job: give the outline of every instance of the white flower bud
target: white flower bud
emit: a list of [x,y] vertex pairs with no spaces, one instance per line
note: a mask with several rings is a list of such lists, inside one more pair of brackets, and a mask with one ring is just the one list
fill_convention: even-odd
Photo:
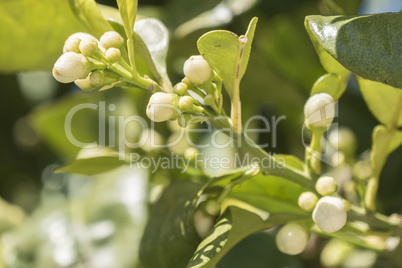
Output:
[[98,48],[98,43],[96,39],[90,38],[85,38],[83,39],[82,39],[79,45],[79,49],[83,55],[87,56],[91,56],[95,54],[95,53]]
[[282,227],[279,231],[276,236],[276,243],[279,250],[285,254],[294,255],[300,254],[304,250],[307,243],[309,239],[309,235],[304,227],[299,224],[295,223],[288,223]]
[[90,69],[90,64],[88,60],[84,55],[71,52],[67,52],[60,57],[56,62],[53,68],[53,75],[56,80],[62,83],[67,83],[72,82],[78,79],[82,79],[88,76]]
[[73,82],[81,89],[85,91],[88,91],[94,89],[94,88],[91,84],[90,77],[88,76],[87,78],[83,79],[78,79]]
[[307,126],[316,127],[326,127],[331,124],[335,116],[335,104],[332,96],[326,93],[320,93],[312,96],[308,99],[304,107],[304,112]]
[[176,84],[173,89],[173,92],[179,95],[180,96],[186,95],[184,94],[186,93],[188,88],[187,84],[186,84],[182,82],[181,82],[177,84]]
[[334,193],[337,191],[337,187],[338,187],[336,182],[333,177],[327,176],[322,176],[324,177],[320,177],[317,181],[315,187],[318,193],[324,196],[333,194]]
[[179,107],[182,112],[197,113],[201,113],[203,110],[203,108],[195,105],[195,101],[193,97],[188,96],[184,96],[180,98],[179,103]]
[[317,203],[318,199],[316,195],[314,193],[310,192],[304,192],[299,196],[298,203],[299,207],[306,211],[312,211],[315,207]]
[[109,48],[106,52],[106,58],[109,62],[114,63],[121,59],[121,53],[119,49],[117,48],[111,47],[113,48]]
[[146,112],[148,117],[152,120],[156,122],[161,122],[169,120],[177,119],[179,115],[179,111],[177,107],[178,103],[178,96],[175,94],[169,94],[158,92],[152,95],[149,101]]
[[203,58],[203,57],[199,55],[197,56],[192,56],[185,62],[183,70],[185,75],[192,84],[196,85],[200,85],[205,83],[212,79],[213,74],[213,70]]
[[112,47],[116,48],[120,48],[123,45],[124,41],[123,37],[118,33],[114,31],[108,31],[110,32],[106,32],[101,36],[100,40],[100,44],[106,49],[108,49]]
[[93,36],[89,34],[81,32],[79,32],[72,34],[65,42],[65,44],[63,48],[63,53],[70,52],[80,53],[79,46],[81,40],[88,38],[92,39],[96,41],[98,40]]
[[317,204],[313,212],[313,220],[320,230],[327,233],[332,233],[337,231],[343,228],[346,223],[347,219],[347,214],[344,202],[339,198],[335,197],[325,196],[320,199]]

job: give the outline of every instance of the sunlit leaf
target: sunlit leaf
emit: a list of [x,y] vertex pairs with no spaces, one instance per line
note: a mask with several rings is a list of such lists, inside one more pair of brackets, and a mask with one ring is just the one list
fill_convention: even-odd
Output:
[[350,71],[366,79],[388,84],[395,87],[402,88],[402,67],[400,54],[402,49],[400,45],[402,42],[402,12],[395,13],[386,13],[370,15],[365,15],[348,17],[344,16],[306,16],[305,26],[316,47],[320,47],[328,53]]
[[374,129],[373,134],[373,145],[371,155],[371,161],[374,168],[380,168],[383,166],[384,162],[383,162],[385,158],[402,144],[402,132],[396,130],[394,134],[390,134],[389,130],[384,127],[383,125],[379,125]]
[[314,84],[311,91],[311,95],[317,94],[320,93],[326,93],[330,94],[333,98],[334,100],[338,100],[342,95],[346,89],[347,85],[347,81],[344,79],[339,75],[329,73],[320,77]]
[[230,97],[232,98],[234,93],[235,84],[240,81],[244,74],[247,67],[249,57],[255,29],[258,18],[254,18],[250,23],[248,30],[245,36],[238,36],[232,32],[220,30],[207,33],[200,38],[197,43],[200,53],[212,68],[219,74]]
[[127,38],[131,38],[131,37],[133,33],[134,25],[136,17],[138,2],[137,0],[117,0],[117,2],[121,16],[124,26]]
[[74,32],[85,31],[87,30],[77,19],[72,12],[67,1],[39,0],[15,0],[11,1],[0,1],[0,72],[15,72],[41,69],[50,71],[54,63],[61,54],[64,41]]
[[368,80],[364,79],[360,77],[356,77],[359,85],[360,90],[370,110],[377,119],[378,121],[387,126],[391,124],[395,119],[398,126],[402,126],[402,108],[399,106],[402,106],[402,91],[396,88],[381,83]]

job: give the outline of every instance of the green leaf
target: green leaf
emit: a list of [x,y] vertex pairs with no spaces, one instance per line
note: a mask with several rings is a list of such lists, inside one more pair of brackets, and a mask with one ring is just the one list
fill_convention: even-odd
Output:
[[200,239],[195,229],[193,215],[200,193],[201,185],[190,182],[178,182],[172,184],[167,187],[158,201],[151,209],[150,217],[141,242],[140,253],[140,258],[142,263],[145,268],[170,268],[185,267],[200,241]]
[[15,72],[41,69],[50,71],[54,63],[61,54],[64,41],[73,33],[86,30],[73,14],[69,6],[67,1],[39,0],[15,0],[11,1],[0,1],[0,25],[2,25],[0,32],[0,72]]
[[[386,127],[382,125],[378,125],[373,132],[373,140],[371,156],[371,162],[374,168],[378,168],[382,167],[387,156],[399,147],[402,143],[402,131],[397,131],[392,135],[390,135],[389,131]],[[385,158],[384,156],[385,153]]]
[[197,43],[198,49],[200,53],[208,63],[218,74],[222,79],[226,90],[231,98],[233,98],[235,88],[241,80],[246,70],[249,58],[252,43],[258,18],[253,18],[245,36],[238,36],[232,32],[221,30],[209,32],[200,37]]
[[355,15],[357,12],[360,5],[361,0],[323,0],[323,4],[328,8],[332,15]]
[[138,5],[138,1],[136,0],[117,0],[117,2],[121,16],[124,26],[127,38],[131,38],[133,34],[135,20],[136,18],[137,9]]
[[232,248],[247,236],[258,231],[270,228],[276,225],[282,224],[298,217],[284,214],[278,214],[270,215],[266,221],[262,220],[259,216],[248,211],[235,207],[229,207],[221,218],[215,225],[212,234],[202,241],[188,264],[186,268],[214,268],[225,254]]
[[99,174],[104,172],[109,171],[123,165],[127,163],[123,160],[120,160],[118,153],[108,148],[102,148],[96,147],[89,149],[82,149],[79,154],[76,160],[69,164],[58,168],[54,171],[59,173],[64,172],[85,175],[89,176]]
[[398,88],[402,88],[402,65],[401,58],[402,48],[400,45],[402,42],[402,12],[396,13],[386,13],[370,15],[352,16],[307,16],[305,23],[306,28],[315,46],[320,47],[328,53],[346,68],[357,75],[367,79],[391,85]]
[[103,34],[105,32],[113,30],[112,28],[103,16],[96,3],[94,0],[69,0],[70,5],[72,9],[76,16],[89,31],[89,33],[93,35],[99,39]]
[[286,163],[286,166],[291,167],[297,170],[304,172],[306,169],[304,162],[295,156],[291,155],[278,154],[273,157],[274,159],[275,160],[280,161]]
[[339,99],[342,95],[346,89],[347,85],[347,81],[343,79],[342,78],[341,76],[334,74],[329,73],[322,76],[315,82],[313,86],[310,94],[312,95],[320,93],[327,93],[331,95],[334,99],[335,101]]
[[376,82],[364,79],[360,77],[356,77],[358,83],[363,96],[372,114],[376,117],[378,121],[387,126],[391,125],[396,118],[396,126],[402,126],[402,110],[401,105],[402,95],[402,91],[391,86]]

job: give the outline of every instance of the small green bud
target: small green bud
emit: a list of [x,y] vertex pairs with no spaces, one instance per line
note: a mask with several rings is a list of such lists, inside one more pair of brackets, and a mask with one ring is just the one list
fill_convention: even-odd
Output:
[[113,48],[109,48],[106,52],[106,58],[109,62],[114,63],[120,60],[121,58],[121,54],[120,49],[112,47]]
[[208,94],[204,99],[205,106],[206,105],[213,107],[216,106],[215,98],[213,94]]
[[214,216],[218,216],[221,208],[219,203],[215,200],[211,199],[211,200],[206,201],[205,208],[206,211],[209,215]]
[[123,37],[120,34],[115,31],[110,31],[106,32],[101,36],[100,41],[101,46],[107,49],[114,47],[115,48],[119,48],[123,45],[124,41]]
[[177,84],[173,87],[173,92],[179,95],[180,96],[184,96],[186,93],[188,88],[187,84],[186,84],[182,82],[181,82]]
[[100,70],[97,70],[93,72],[88,76],[90,77],[90,81],[91,85],[95,87],[99,87],[103,86],[105,77],[104,72]]
[[200,54],[196,56],[191,56],[185,63],[183,69],[183,71],[185,75],[192,84],[197,85],[201,85],[213,79],[213,70],[203,58]]
[[189,96],[184,96],[180,98],[179,103],[179,107],[182,112],[195,113],[202,113],[203,109],[204,108],[195,105],[195,99]]
[[82,39],[79,45],[79,49],[84,56],[91,56],[95,54],[98,48],[98,41],[91,38],[84,38],[86,39]]

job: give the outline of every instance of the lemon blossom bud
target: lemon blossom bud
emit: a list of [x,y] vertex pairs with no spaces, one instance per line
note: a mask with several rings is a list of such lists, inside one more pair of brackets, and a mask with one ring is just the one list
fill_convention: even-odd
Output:
[[294,255],[300,254],[304,249],[309,239],[309,235],[304,227],[297,223],[288,223],[282,227],[279,231],[276,236],[276,243],[279,250],[285,254]]
[[87,56],[91,56],[95,54],[95,53],[98,48],[98,41],[92,38],[85,38],[83,39],[82,39],[79,45],[79,49],[83,55]]
[[211,231],[214,225],[215,221],[215,217],[209,215],[205,209],[205,203],[201,203],[194,213],[194,224],[196,231],[201,238],[205,238]]
[[194,98],[193,98],[189,96],[184,96],[180,98],[179,102],[179,106],[180,110],[184,112],[195,113],[201,113],[203,110],[203,108],[198,106],[194,105],[195,101]]
[[320,177],[317,181],[315,187],[318,193],[324,196],[329,195],[330,195],[336,192],[337,188],[337,184],[333,177],[326,176],[322,176],[324,177]]
[[180,96],[186,95],[184,94],[186,93],[188,88],[187,84],[186,84],[182,82],[181,82],[177,84],[176,84],[173,89],[173,92],[179,95]]
[[56,80],[62,83],[67,83],[72,82],[78,79],[82,79],[88,76],[90,69],[91,65],[88,60],[84,55],[71,52],[67,52],[60,57],[56,62],[53,68],[53,75]]
[[299,196],[298,203],[299,207],[306,211],[312,211],[316,205],[318,200],[317,196],[314,193],[310,192],[304,192]]
[[108,49],[112,47],[117,48],[121,47],[123,45],[124,41],[123,37],[118,33],[114,31],[108,31],[110,32],[106,32],[101,36],[100,40],[100,44],[106,49]]
[[320,230],[327,233],[332,233],[337,231],[343,228],[346,223],[347,219],[347,214],[344,202],[339,198],[335,197],[325,196],[320,199],[317,204],[313,212],[313,220]]
[[192,84],[196,85],[200,85],[205,83],[212,79],[213,75],[213,70],[203,58],[203,57],[199,55],[197,56],[192,56],[185,62],[183,70],[185,75]]
[[90,77],[88,76],[87,78],[83,79],[78,79],[73,82],[81,89],[85,91],[88,91],[94,89],[94,88],[91,84]]
[[175,94],[170,94],[158,92],[152,95],[149,101],[146,112],[148,117],[152,120],[156,122],[161,122],[178,118],[179,112],[177,107],[178,103],[178,96]]
[[113,48],[109,48],[106,52],[106,58],[109,62],[114,63],[121,59],[121,53],[119,49],[117,48],[111,47]]
[[326,93],[320,93],[312,96],[308,99],[304,107],[304,112],[307,126],[316,127],[326,127],[331,124],[335,115],[335,105],[332,96]]
[[63,48],[63,53],[70,52],[80,53],[79,45],[81,41],[81,40],[90,38],[96,41],[97,39],[93,36],[89,34],[81,32],[77,32],[68,37]]
[[103,85],[104,84],[105,76],[103,72],[104,71],[98,70],[93,72],[92,72],[89,77],[90,77],[90,81],[91,85],[95,87],[99,87]]

